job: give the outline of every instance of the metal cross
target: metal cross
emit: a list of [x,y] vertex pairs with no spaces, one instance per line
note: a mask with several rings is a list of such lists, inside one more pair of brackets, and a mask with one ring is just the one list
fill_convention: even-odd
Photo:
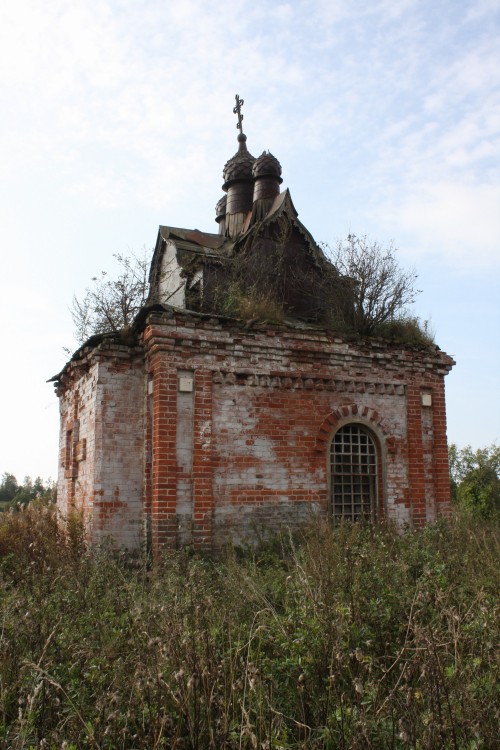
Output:
[[236,105],[233,109],[233,113],[238,115],[238,121],[236,125],[237,129],[239,129],[241,134],[243,132],[242,127],[242,122],[244,118],[243,114],[241,112],[241,108],[244,104],[244,100],[240,98],[238,94],[235,94]]

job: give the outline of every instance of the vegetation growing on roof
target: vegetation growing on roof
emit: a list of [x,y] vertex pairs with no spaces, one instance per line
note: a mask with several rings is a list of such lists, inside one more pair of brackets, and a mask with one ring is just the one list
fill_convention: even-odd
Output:
[[113,257],[118,261],[120,272],[118,277],[114,278],[104,271],[91,279],[91,283],[85,290],[84,296],[80,299],[74,294],[71,309],[71,313],[74,325],[74,336],[79,344],[84,344],[92,335],[123,331],[129,329],[136,315],[146,302],[148,295],[148,273],[150,264],[147,250],[140,256],[133,254],[114,254]]
[[244,320],[279,321],[290,318],[321,324],[327,324],[333,315],[341,319],[349,317],[351,284],[340,276],[316,246],[314,253],[304,250],[304,239],[297,228],[291,226],[285,221],[277,221],[258,236],[247,241],[242,240],[231,257],[216,271],[213,292],[206,301],[207,310],[211,304],[218,311]]
[[415,286],[418,276],[414,269],[405,270],[400,265],[396,257],[397,251],[392,243],[386,247],[364,236],[349,234],[346,239],[338,242],[334,248],[325,245],[326,252],[341,275],[352,278],[355,282],[353,287],[354,313],[353,323],[355,330],[364,335],[373,335],[386,323],[403,318],[408,305],[412,304],[420,292]]
[[274,233],[270,232],[247,250],[244,245],[239,253],[225,264],[221,281],[215,288],[214,307],[220,312],[247,320],[278,322],[288,317],[302,319],[339,333],[379,337],[398,344],[426,346],[433,345],[434,337],[427,321],[423,322],[409,313],[408,306],[413,303],[420,292],[415,287],[417,276],[414,270],[405,270],[398,263],[396,250],[393,245],[385,248],[376,242],[350,235],[332,250],[324,244],[325,256],[318,248],[316,254],[305,254],[298,233],[285,226]]
[[[185,280],[186,309],[241,319],[245,324],[257,322],[278,323],[290,318],[307,322],[337,333],[380,337],[397,344],[427,346],[433,344],[433,336],[428,324],[409,314],[407,306],[414,302],[419,292],[415,287],[417,273],[400,267],[393,244],[385,248],[378,243],[352,234],[332,249],[325,245],[320,250],[307,231],[284,215],[279,215],[260,230],[257,236],[242,237],[231,252],[211,248],[209,253],[186,253],[182,246],[178,251],[180,265],[173,270]],[[82,300],[74,297],[72,311],[76,339],[82,344],[92,335],[129,330],[137,314],[152,297],[148,284],[148,260],[145,253],[142,257],[116,255],[122,271],[116,280],[104,272],[93,278]],[[157,267],[151,283],[160,284]],[[173,273],[168,267],[162,271],[163,275]]]

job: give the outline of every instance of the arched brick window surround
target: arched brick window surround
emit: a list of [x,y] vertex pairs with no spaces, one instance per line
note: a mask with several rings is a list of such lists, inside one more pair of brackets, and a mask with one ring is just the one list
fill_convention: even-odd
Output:
[[316,439],[316,450],[324,454],[327,471],[328,503],[331,509],[331,476],[330,453],[331,444],[334,436],[338,430],[348,424],[359,424],[368,432],[375,445],[377,457],[377,498],[376,517],[378,521],[385,517],[385,459],[386,453],[393,453],[396,449],[396,442],[383,418],[375,409],[365,406],[359,408],[357,404],[352,403],[338,408],[326,417],[321,426]]
[[329,446],[334,431],[348,422],[360,422],[371,428],[380,442],[385,441],[387,445],[388,452],[393,452],[395,442],[383,417],[374,409],[366,406],[359,408],[357,404],[354,403],[342,406],[328,415],[321,425],[316,440],[316,450],[324,453]]

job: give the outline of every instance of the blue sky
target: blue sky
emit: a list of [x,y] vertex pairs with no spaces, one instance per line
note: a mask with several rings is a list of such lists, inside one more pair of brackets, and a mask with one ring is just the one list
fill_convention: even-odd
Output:
[[282,162],[284,187],[289,187],[301,219],[317,240],[333,243],[351,231],[383,242],[395,241],[402,265],[416,267],[422,292],[413,311],[431,322],[439,345],[458,360],[447,382],[449,440],[479,447],[499,439],[500,213],[500,0],[297,0],[293,2],[170,0],[4,0],[0,10],[0,205],[2,265],[0,299],[2,334],[0,471],[56,477],[57,464],[58,403],[46,379],[60,370],[66,359],[62,346],[74,347],[69,309],[73,293],[81,295],[93,274],[115,268],[113,253],[153,247],[159,223],[216,231],[214,207],[221,193],[223,163],[237,150],[233,95],[244,97],[244,128],[254,156],[269,148]]

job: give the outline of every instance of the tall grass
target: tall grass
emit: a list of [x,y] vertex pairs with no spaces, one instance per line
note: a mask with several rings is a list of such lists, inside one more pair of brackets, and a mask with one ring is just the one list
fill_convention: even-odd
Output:
[[212,561],[181,552],[167,555],[157,566],[120,556],[105,547],[87,549],[78,520],[64,530],[52,510],[30,510],[0,519],[1,582],[0,677],[0,741],[5,748],[222,748],[270,750],[274,748],[446,748],[498,748],[499,684],[498,640],[500,620],[498,566],[500,539],[498,528],[455,521],[400,536],[391,528],[346,526],[334,530],[321,526],[307,530],[299,540],[285,534],[257,552],[237,555],[229,551],[224,560]]

